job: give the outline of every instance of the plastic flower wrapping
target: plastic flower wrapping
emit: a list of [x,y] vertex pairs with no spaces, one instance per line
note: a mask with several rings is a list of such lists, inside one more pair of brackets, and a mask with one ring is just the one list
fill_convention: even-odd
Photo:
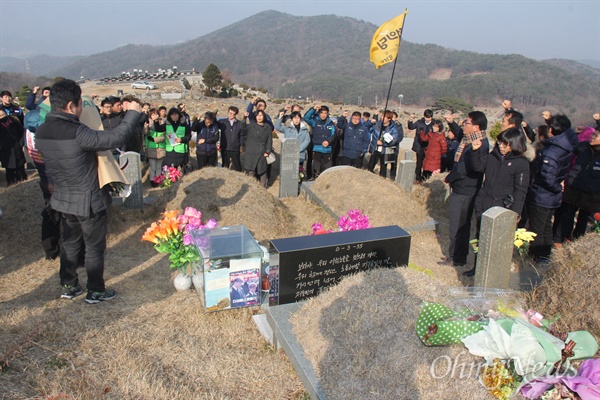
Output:
[[[369,221],[369,217],[363,214],[361,210],[353,209],[349,211],[338,220],[338,225],[339,231],[348,231],[365,229],[372,228]],[[321,223],[316,223],[312,225],[312,235],[318,235],[327,233],[331,233],[334,231],[324,229]]]
[[181,172],[176,168],[169,166],[164,165],[162,169],[162,174],[158,175],[153,178],[153,182],[161,187],[171,187],[173,183],[177,182],[182,176]]
[[542,314],[532,309],[526,310],[516,292],[508,290],[481,288],[451,288],[442,303],[424,303],[416,325],[417,335],[426,346],[458,344],[462,342],[471,354],[482,357],[486,361],[479,369],[479,381],[494,398],[507,399],[512,397],[520,390],[524,397],[532,399],[560,399],[565,398],[600,399],[600,360],[587,360],[576,370],[571,361],[588,359],[594,356],[598,350],[598,343],[588,331],[578,331],[566,333],[554,331],[552,324],[555,320],[546,319]]
[[161,220],[152,223],[146,230],[142,237],[142,241],[148,241],[154,243],[154,248],[160,253],[164,253],[169,254],[170,269],[180,269],[182,273],[186,273],[187,267],[190,263],[198,261],[202,259],[202,255],[200,254],[191,234],[191,230],[204,229],[214,229],[217,225],[216,221],[212,219],[203,224],[201,219],[203,214],[194,208],[187,206],[182,214],[177,211],[165,211]]
[[[538,235],[523,228],[518,228],[515,232],[513,245],[517,250],[520,257],[524,257],[528,252],[530,244],[535,238]],[[478,239],[473,239],[469,241],[473,249],[474,253],[478,253]]]

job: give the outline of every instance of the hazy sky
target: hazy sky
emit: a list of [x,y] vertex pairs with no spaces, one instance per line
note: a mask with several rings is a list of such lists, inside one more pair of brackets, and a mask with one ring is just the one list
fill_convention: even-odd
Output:
[[[600,61],[600,0],[539,0],[505,1],[485,0],[390,1],[352,0],[295,1],[281,0],[273,1],[141,0],[0,0],[0,55],[24,58],[37,54],[60,56],[92,54],[113,49],[126,44],[173,44],[196,38],[265,10],[272,9],[299,16],[332,14],[360,19],[378,25],[408,9],[403,39],[420,44],[431,43],[455,49],[497,54],[521,54],[534,59],[562,58]],[[340,41],[345,39],[340,31]]]

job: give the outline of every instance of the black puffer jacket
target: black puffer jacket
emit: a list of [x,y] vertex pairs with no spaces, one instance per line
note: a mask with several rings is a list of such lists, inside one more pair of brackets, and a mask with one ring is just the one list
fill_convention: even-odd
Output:
[[47,115],[45,122],[38,129],[36,135],[36,146],[43,156],[49,175],[53,177],[55,187],[51,202],[52,208],[57,211],[88,218],[92,213],[97,213],[106,209],[111,203],[111,198],[107,190],[99,187],[97,151],[108,150],[122,146],[134,130],[140,118],[140,113],[133,111],[128,111],[119,126],[110,131],[99,131],[93,130],[82,124],[76,116],[61,112],[52,112]]
[[[475,215],[480,216],[491,207],[498,206],[510,209],[520,215],[524,204],[529,183],[529,163],[525,156],[516,156],[510,153],[503,157],[496,145],[488,157],[485,166],[481,161],[481,157],[472,157],[473,167],[476,171],[481,172],[485,171],[485,179],[476,199],[475,204]],[[477,154],[479,150],[472,152]]]
[[409,121],[407,126],[409,130],[416,130],[415,136],[412,147],[412,151],[418,153],[422,149],[426,148],[428,146],[428,142],[422,141],[420,136],[422,132],[425,135],[433,130],[433,120],[431,120],[429,124],[426,123],[425,118],[421,118],[415,122]]

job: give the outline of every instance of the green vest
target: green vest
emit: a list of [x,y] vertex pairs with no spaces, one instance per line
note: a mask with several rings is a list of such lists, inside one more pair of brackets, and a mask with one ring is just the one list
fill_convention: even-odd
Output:
[[187,148],[185,143],[180,143],[172,146],[168,136],[175,133],[176,137],[181,138],[185,137],[185,126],[181,125],[178,127],[177,131],[173,131],[173,126],[170,124],[166,124],[166,136],[167,134],[166,143],[166,151],[168,152],[187,153]]
[[[149,149],[155,149],[160,148],[165,149],[166,147],[166,141],[161,142],[157,143],[150,141],[146,138],[145,143],[146,148]],[[153,137],[151,138],[156,138],[164,135],[164,133],[155,131],[155,130],[150,129],[149,131],[149,135],[147,135]]]

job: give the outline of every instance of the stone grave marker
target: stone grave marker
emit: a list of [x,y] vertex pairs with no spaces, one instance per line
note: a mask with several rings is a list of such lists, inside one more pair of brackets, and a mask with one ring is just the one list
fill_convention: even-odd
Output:
[[299,190],[299,143],[298,139],[283,139],[282,141],[280,165],[280,181],[279,196],[280,198],[289,197],[297,197]]
[[[328,234],[277,239],[271,241],[269,273],[271,280],[270,305],[287,304],[303,300],[315,296],[328,287],[337,284],[344,276],[376,268],[393,268],[399,265],[408,265],[411,236],[398,226],[393,225],[354,231],[336,232]],[[277,279],[271,279],[277,274]]]
[[144,201],[143,200],[142,179],[141,175],[140,154],[136,152],[126,152],[120,155],[119,160],[120,167],[131,186],[131,194],[123,200],[123,207],[129,209],[142,209]]
[[400,186],[403,190],[410,193],[411,192],[414,179],[415,175],[415,162],[411,160],[401,160],[399,163],[399,170],[397,174],[396,180],[396,184]]
[[517,214],[510,210],[500,207],[493,207],[484,212],[482,216],[477,258],[476,270],[474,280],[474,286],[504,289],[510,289],[510,272],[511,268],[514,244],[514,238],[517,222]]

